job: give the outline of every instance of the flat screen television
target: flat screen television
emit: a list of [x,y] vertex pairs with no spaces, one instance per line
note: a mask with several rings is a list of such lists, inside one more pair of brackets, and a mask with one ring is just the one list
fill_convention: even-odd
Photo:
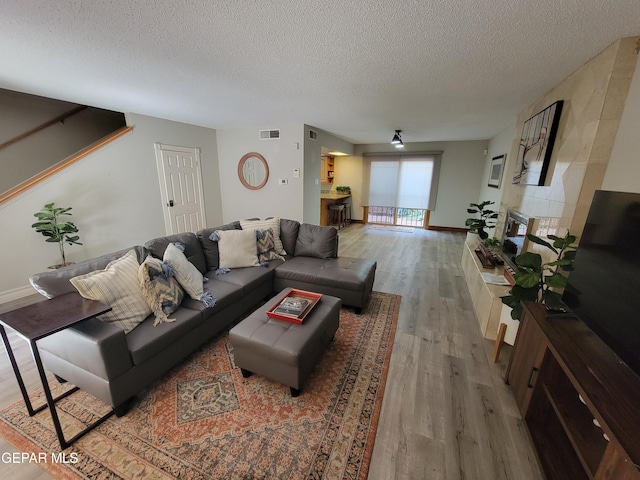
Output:
[[588,325],[636,374],[640,375],[640,194],[596,190],[575,257],[574,267],[568,278],[568,284],[563,295],[563,300],[573,313]]
[[504,229],[501,241],[501,255],[504,260],[507,267],[514,271],[516,270],[515,257],[526,251],[528,243],[526,233],[531,233],[532,225],[532,218],[514,210],[509,209],[506,216]]

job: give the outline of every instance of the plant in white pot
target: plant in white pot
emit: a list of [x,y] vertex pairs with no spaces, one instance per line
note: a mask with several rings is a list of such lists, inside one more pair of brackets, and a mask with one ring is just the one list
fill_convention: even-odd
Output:
[[58,243],[61,256],[62,256],[62,263],[49,268],[59,268],[67,265],[64,248],[64,244],[73,245],[83,245],[79,241],[79,236],[77,235],[78,229],[72,221],[62,221],[59,217],[71,215],[70,211],[73,207],[55,207],[55,203],[50,203],[45,205],[41,211],[34,214],[38,221],[32,224],[32,228],[46,237],[46,242],[54,243]]

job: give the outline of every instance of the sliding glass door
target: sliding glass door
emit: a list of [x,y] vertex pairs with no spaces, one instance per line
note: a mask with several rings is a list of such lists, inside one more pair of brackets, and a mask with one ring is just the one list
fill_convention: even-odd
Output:
[[429,210],[435,207],[440,155],[436,154],[419,154],[397,155],[381,154],[369,157],[365,156],[365,169],[366,185],[363,202],[366,210],[365,220],[369,223],[410,226],[425,228],[428,224]]

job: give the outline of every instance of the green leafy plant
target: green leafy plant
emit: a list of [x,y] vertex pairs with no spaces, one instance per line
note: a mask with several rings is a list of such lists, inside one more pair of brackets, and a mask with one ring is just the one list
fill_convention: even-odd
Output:
[[50,203],[45,205],[41,211],[34,214],[38,221],[32,224],[32,228],[46,237],[46,242],[54,243],[58,243],[62,259],[62,266],[67,265],[64,248],[64,244],[73,245],[83,245],[79,241],[79,236],[77,235],[78,229],[71,221],[60,221],[60,216],[70,216],[71,207],[66,207],[62,208],[56,207],[54,203]]
[[477,233],[482,240],[486,240],[489,236],[485,229],[490,229],[496,226],[495,220],[498,216],[498,212],[485,208],[496,203],[492,201],[485,201],[479,204],[470,203],[467,212],[470,214],[479,214],[480,218],[468,218],[465,222],[465,226],[469,227],[469,231],[472,233]]
[[488,238],[483,241],[484,246],[493,251],[496,250],[500,247],[501,243],[499,239],[495,237],[490,237],[492,238]]
[[336,189],[337,192],[342,193],[349,194],[351,193],[351,189],[350,186],[337,186]]
[[532,242],[546,247],[556,254],[556,259],[550,262],[543,263],[540,253],[526,252],[514,258],[517,268],[514,277],[515,283],[509,291],[509,295],[501,297],[502,302],[512,308],[511,317],[520,321],[523,311],[521,301],[530,301],[543,303],[551,309],[562,309],[566,307],[561,299],[562,294],[552,289],[564,289],[567,283],[567,277],[562,275],[561,271],[572,271],[577,246],[573,244],[577,241],[577,237],[567,232],[564,238],[553,235],[547,237],[554,242],[552,244],[532,234],[527,234],[527,238]]

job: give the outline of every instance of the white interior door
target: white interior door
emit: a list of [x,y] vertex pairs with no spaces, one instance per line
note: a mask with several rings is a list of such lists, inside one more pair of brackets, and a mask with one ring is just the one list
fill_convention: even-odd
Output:
[[200,163],[200,148],[181,147],[159,144],[155,144],[156,157],[160,183],[167,234],[175,234],[185,232],[196,232],[205,227],[205,216]]

